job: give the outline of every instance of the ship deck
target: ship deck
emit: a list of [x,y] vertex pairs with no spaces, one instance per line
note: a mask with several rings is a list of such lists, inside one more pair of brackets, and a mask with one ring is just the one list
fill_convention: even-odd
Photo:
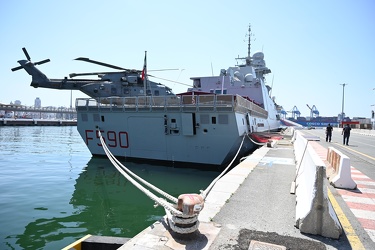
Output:
[[176,96],[157,96],[125,97],[121,98],[117,97],[93,99],[91,98],[78,98],[76,101],[76,106],[77,112],[154,112],[152,111],[161,112],[233,112],[233,111],[246,113],[247,112],[254,116],[262,118],[268,118],[268,112],[264,109],[256,104],[240,96],[228,95],[185,95],[180,97]]

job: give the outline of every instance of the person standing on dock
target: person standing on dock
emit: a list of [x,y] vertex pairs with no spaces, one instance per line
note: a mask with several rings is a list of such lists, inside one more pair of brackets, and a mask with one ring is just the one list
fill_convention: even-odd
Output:
[[326,128],[326,142],[329,142],[327,141],[331,142],[332,132],[333,128],[329,123],[328,126]]
[[349,125],[350,124],[346,124],[346,125],[343,129],[342,133],[343,137],[343,142],[344,146],[346,144],[348,146],[349,139],[350,135],[350,131],[351,129]]

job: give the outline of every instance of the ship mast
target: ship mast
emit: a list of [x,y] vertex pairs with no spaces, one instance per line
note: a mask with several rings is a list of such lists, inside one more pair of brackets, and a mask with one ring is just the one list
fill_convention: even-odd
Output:
[[[247,57],[239,57],[239,56],[235,59],[238,59],[245,60],[246,64],[242,66],[251,66],[251,38],[253,35],[251,32],[251,26],[249,23],[248,34],[245,36],[248,36],[248,52]],[[237,66],[239,66],[238,64]]]
[[248,56],[250,59],[251,55],[250,57],[251,53],[250,55],[251,41],[251,34],[252,36],[251,31],[251,26],[249,23],[249,27],[248,32],[249,32],[248,37]]

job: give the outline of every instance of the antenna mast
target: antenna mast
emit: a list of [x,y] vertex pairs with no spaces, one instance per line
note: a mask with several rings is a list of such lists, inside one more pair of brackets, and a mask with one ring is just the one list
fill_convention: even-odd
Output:
[[[236,61],[238,59],[245,60],[246,62],[246,64],[242,66],[248,65],[246,66],[250,66],[251,64],[251,38],[253,35],[251,32],[251,26],[249,23],[248,34],[245,35],[245,37],[248,36],[248,53],[247,57],[239,57],[239,55],[236,59],[235,57]],[[238,66],[240,65],[235,65]]]
[[250,59],[250,55],[251,41],[251,34],[252,36],[251,31],[251,26],[249,23],[248,33],[249,31],[248,38],[248,56]]

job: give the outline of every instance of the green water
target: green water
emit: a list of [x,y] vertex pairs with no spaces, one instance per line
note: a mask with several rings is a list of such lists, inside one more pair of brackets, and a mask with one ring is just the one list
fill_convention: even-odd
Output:
[[[0,127],[0,249],[60,249],[87,234],[126,237],[132,237],[165,215],[164,209],[160,207],[154,208],[153,202],[123,177],[111,164],[106,158],[92,158],[75,127]],[[183,193],[197,193],[201,189],[205,189],[218,174],[217,172],[201,171],[194,169],[185,169],[138,163],[123,163],[137,174],[175,197]]]

